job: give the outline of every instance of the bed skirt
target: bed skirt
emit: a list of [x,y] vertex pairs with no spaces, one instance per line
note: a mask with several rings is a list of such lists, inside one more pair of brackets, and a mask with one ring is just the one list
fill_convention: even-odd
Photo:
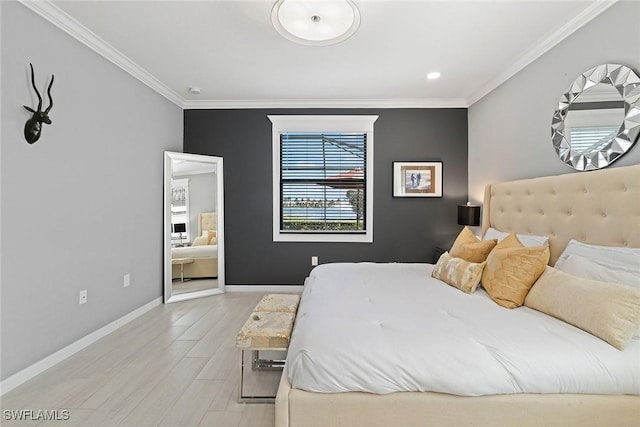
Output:
[[[199,278],[213,278],[218,276],[218,258],[195,258],[193,263],[184,264],[184,279],[190,278],[192,279]],[[180,279],[181,273],[180,265],[172,265],[172,279]]]
[[407,392],[378,395],[358,392],[326,394],[309,392],[291,388],[284,371],[277,393],[275,411],[276,427],[422,427],[426,426],[453,427],[465,426],[568,427],[637,426],[640,418],[640,396],[628,395],[544,394],[529,394],[495,395],[470,397],[428,392]]

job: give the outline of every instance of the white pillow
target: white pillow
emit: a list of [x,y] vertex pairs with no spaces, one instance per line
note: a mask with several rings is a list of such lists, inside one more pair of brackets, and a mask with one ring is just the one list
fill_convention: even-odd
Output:
[[627,267],[614,265],[606,266],[601,265],[586,258],[573,254],[566,257],[559,270],[571,275],[586,279],[622,284],[635,287],[640,289],[640,274],[636,271]]
[[595,263],[605,267],[616,266],[617,269],[624,268],[637,274],[640,274],[640,248],[613,247],[593,245],[582,243],[575,240],[571,240],[554,265],[555,269],[561,269],[569,255],[577,255],[588,259]]
[[208,244],[208,237],[204,236],[199,236],[195,238],[191,246],[203,246]]
[[[548,237],[544,236],[521,234],[516,234],[516,236],[525,247],[542,246],[548,243]],[[484,236],[483,240],[497,239],[499,243],[511,233],[502,232],[493,228],[489,228]]]

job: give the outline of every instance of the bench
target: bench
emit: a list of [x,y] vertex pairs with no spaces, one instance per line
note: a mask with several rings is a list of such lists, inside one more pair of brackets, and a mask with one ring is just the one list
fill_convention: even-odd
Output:
[[301,295],[293,294],[269,294],[264,296],[255,308],[237,335],[236,340],[236,347],[241,349],[239,393],[238,401],[242,403],[271,403],[275,402],[275,396],[250,396],[244,395],[244,375],[245,365],[244,351],[252,351],[252,370],[283,370],[285,360],[260,359],[259,351],[287,351],[295,318]]
[[194,258],[173,258],[172,261],[172,265],[180,265],[180,282],[184,284],[184,266],[185,264],[189,264],[194,262]]

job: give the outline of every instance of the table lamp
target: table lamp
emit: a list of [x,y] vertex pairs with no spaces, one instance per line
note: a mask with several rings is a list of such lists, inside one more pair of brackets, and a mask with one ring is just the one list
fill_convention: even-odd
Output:
[[458,206],[457,215],[457,222],[459,225],[472,226],[480,226],[480,205],[472,205],[468,201],[467,204]]

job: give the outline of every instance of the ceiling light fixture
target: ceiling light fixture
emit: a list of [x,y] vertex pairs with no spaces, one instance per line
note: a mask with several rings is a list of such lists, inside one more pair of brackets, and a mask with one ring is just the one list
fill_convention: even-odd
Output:
[[312,46],[326,46],[339,43],[349,38],[358,30],[360,23],[360,12],[352,0],[278,0],[271,11],[272,23],[276,30],[284,37],[289,40],[300,44]]
[[436,71],[437,72],[432,72],[426,75],[427,79],[431,80],[438,79],[441,75],[441,73]]
[[195,94],[199,94],[201,93],[201,89],[198,87],[191,87],[188,89],[190,93]]

